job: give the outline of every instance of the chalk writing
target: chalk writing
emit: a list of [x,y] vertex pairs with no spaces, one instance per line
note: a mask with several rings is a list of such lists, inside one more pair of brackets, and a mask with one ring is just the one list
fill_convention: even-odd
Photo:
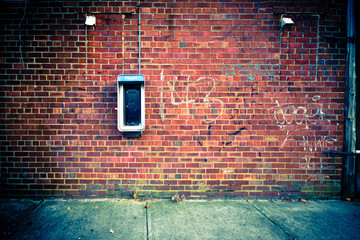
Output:
[[[210,95],[215,89],[216,85],[216,78],[209,76],[205,77],[201,77],[192,82],[189,82],[189,77],[187,83],[183,83],[177,82],[174,78],[172,83],[168,82],[167,81],[167,85],[170,89],[170,100],[171,104],[175,105],[186,104],[186,106],[189,110],[189,104],[199,104],[204,103],[207,109],[210,109],[212,114],[208,115],[203,115],[204,119],[203,121],[208,124],[211,123],[220,117],[223,113],[224,103],[222,100],[215,98],[211,98]],[[163,70],[161,73],[161,79],[164,79]],[[161,117],[164,118],[163,111],[160,111]]]
[[[333,81],[335,81],[338,76],[340,75],[338,72],[341,68],[337,61],[333,60],[325,60],[321,58],[319,58],[318,65],[318,71],[320,71],[324,77],[325,76],[328,80]],[[310,65],[311,70],[312,69],[314,69],[314,64]],[[324,80],[326,80],[325,78]]]
[[303,150],[305,151],[312,152],[321,151],[328,150],[326,151],[332,150],[336,150],[336,146],[333,144],[337,142],[337,139],[329,136],[303,136],[293,135],[297,132],[295,131],[287,131],[287,133],[286,137],[281,146],[283,148],[285,144],[290,141],[298,142],[303,146]]
[[250,62],[246,64],[238,64],[230,66],[225,66],[220,68],[220,71],[226,75],[227,76],[231,75],[235,75],[246,76],[248,81],[255,81],[257,76],[261,76],[260,77],[264,76],[268,80],[273,80],[278,79],[279,73],[279,65],[265,64],[262,62],[256,63],[258,64],[253,64]]
[[[162,121],[164,121],[165,112],[164,99],[164,91],[161,91],[161,95],[160,108],[160,116]],[[163,84],[164,80],[164,77],[163,70],[162,70],[161,74],[160,78],[161,76],[161,81]],[[164,129],[164,126],[163,127]]]
[[[315,109],[308,110],[306,107],[302,106],[297,107],[293,104],[280,104],[277,99],[276,102],[277,106],[269,108],[272,110],[273,108],[273,115],[276,121],[280,128],[284,128],[285,125],[295,124],[298,125],[304,125],[304,129],[309,129],[309,125],[316,125],[318,120],[323,120],[327,117],[321,104],[315,104]],[[313,97],[310,99],[316,103],[321,97],[317,95]]]
[[[319,104],[320,97],[321,96],[317,95],[310,98],[307,95],[305,98],[309,99],[314,103],[311,103],[312,109],[309,110],[306,106],[302,105],[297,107],[293,104],[280,104],[276,99],[276,106],[270,108],[270,112],[273,111],[273,115],[276,122],[280,129],[286,129],[288,125],[296,125],[300,127],[295,130],[287,130],[285,138],[281,144],[281,148],[283,148],[287,142],[296,142],[300,146],[302,146],[303,150],[307,152],[314,152],[328,150],[336,150],[335,144],[338,140],[336,138],[328,136],[314,136],[300,133],[302,132],[298,129],[303,129],[308,130],[310,125],[318,125],[320,120],[321,121],[325,120],[329,122],[331,121],[327,119],[327,115],[325,110],[323,104]],[[309,162],[312,158],[308,155],[300,159],[300,161],[305,160],[306,164],[305,167],[308,168],[310,167]]]
[[[258,42],[258,46],[257,47],[253,47],[249,45],[244,44],[244,42],[250,41],[254,40],[252,36],[247,36],[248,33],[252,31],[252,26],[244,25],[244,22],[240,20],[232,27],[230,31],[228,31],[222,39],[226,40],[230,37],[232,37],[240,48],[240,49],[243,53],[247,53],[263,51],[261,50],[266,47],[266,42]],[[268,41],[272,41],[275,40],[271,38],[281,39],[280,38],[280,36],[276,33],[278,32],[270,31],[268,30],[263,28],[263,23],[262,25],[262,21],[269,22],[269,24],[275,24],[274,20],[273,19],[263,18],[264,19],[259,19],[255,21],[254,20],[254,24],[263,35],[263,36],[267,38]],[[247,31],[247,28],[251,28],[251,30]],[[244,45],[248,46],[244,48]],[[233,16],[235,15],[230,15]]]

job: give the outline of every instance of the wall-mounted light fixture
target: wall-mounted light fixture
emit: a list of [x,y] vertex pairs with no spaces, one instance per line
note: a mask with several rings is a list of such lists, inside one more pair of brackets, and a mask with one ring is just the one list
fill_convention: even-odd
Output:
[[291,18],[285,17],[282,16],[281,19],[281,28],[292,26],[294,23],[294,22]]
[[92,26],[96,24],[96,17],[94,16],[86,16],[86,19],[85,24],[89,26]]

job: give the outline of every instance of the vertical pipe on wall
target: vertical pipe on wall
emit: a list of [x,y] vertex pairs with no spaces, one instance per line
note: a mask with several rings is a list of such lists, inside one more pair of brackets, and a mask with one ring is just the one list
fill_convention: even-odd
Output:
[[88,27],[86,23],[85,25],[85,61],[86,75],[87,77],[88,69],[88,39],[87,41],[88,37],[87,35],[88,29]]
[[[360,199],[360,156],[357,156],[355,162],[355,167],[356,189],[355,198],[356,198]],[[360,121],[358,120],[356,122],[356,145],[357,153],[360,149]],[[360,77],[360,67],[358,63],[360,62],[358,62],[360,58],[360,51],[359,47],[357,47],[355,52],[356,58],[355,56],[356,62],[356,75]],[[360,32],[360,15],[358,14],[356,15],[355,16],[355,27],[357,35]],[[355,0],[354,5],[355,5],[354,12],[359,12],[360,8],[360,2]],[[358,93],[356,96],[356,106],[360,106],[360,97]],[[359,78],[356,78],[356,89],[360,89],[360,82]],[[356,119],[360,118],[360,114],[358,110],[356,113]],[[356,43],[357,45],[359,42],[359,37],[357,36]]]
[[124,39],[125,23],[125,14],[122,14],[122,30],[121,34],[122,44],[122,73],[124,76],[125,72],[125,65],[124,48],[125,48],[124,43]]
[[140,29],[141,25],[140,20],[141,22],[141,15],[140,17],[141,13],[140,6],[140,1],[139,1],[137,6],[138,10],[138,73],[140,76],[141,66],[141,44],[140,35],[141,37]]
[[[345,152],[355,153],[356,149],[356,80],[355,55],[355,41],[350,40],[355,38],[354,4],[354,0],[348,0],[347,13],[347,45],[346,68],[345,98],[345,127],[344,144]],[[355,155],[349,155],[345,157],[345,170],[343,186],[343,198],[348,198],[353,199],[355,196]]]

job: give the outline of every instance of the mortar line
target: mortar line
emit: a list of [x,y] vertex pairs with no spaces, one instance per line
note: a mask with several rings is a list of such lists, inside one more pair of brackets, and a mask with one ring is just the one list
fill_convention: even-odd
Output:
[[283,229],[273,220],[267,216],[259,209],[253,204],[248,201],[246,202],[250,203],[253,208],[254,208],[262,215],[278,228],[280,230],[284,233],[290,238],[293,240],[297,240],[295,238],[291,236],[288,232]]

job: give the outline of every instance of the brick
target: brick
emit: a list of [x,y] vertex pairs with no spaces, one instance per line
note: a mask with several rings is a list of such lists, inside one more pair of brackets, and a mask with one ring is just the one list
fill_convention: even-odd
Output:
[[[6,168],[7,193],[21,195],[86,197],[91,195],[110,196],[118,189],[129,195],[135,188],[157,197],[170,197],[177,192],[192,197],[270,197],[287,196],[300,197],[339,196],[341,190],[334,186],[340,185],[342,170],[341,159],[324,156],[321,151],[343,149],[343,127],[346,45],[341,43],[324,42],[316,36],[345,34],[345,29],[338,27],[346,22],[346,7],[343,1],[335,0],[333,4],[337,10],[324,18],[319,28],[316,24],[316,17],[307,16],[294,27],[280,31],[278,21],[258,20],[260,10],[263,19],[272,19],[269,9],[257,9],[257,4],[243,2],[241,10],[234,4],[215,1],[208,3],[170,1],[166,2],[143,3],[141,31],[142,73],[146,80],[146,127],[140,138],[127,138],[117,130],[117,110],[116,76],[122,74],[137,74],[138,50],[137,33],[137,18],[128,16],[123,20],[121,15],[108,15],[109,20],[99,18],[96,27],[88,27],[86,41],[82,22],[58,18],[66,12],[83,11],[114,11],[133,12],[134,8],[121,1],[105,3],[100,1],[75,3],[48,1],[41,10],[34,9],[33,15],[45,24],[34,26],[29,21],[22,51],[23,63],[19,54],[18,39],[11,31],[18,28],[19,16],[13,16],[14,20],[5,22],[7,31],[1,36],[3,53],[0,71],[2,78],[0,99],[2,167]],[[309,6],[299,2],[295,11],[306,12]],[[279,8],[286,7],[286,3],[279,3]],[[14,6],[15,11],[23,10]]]

